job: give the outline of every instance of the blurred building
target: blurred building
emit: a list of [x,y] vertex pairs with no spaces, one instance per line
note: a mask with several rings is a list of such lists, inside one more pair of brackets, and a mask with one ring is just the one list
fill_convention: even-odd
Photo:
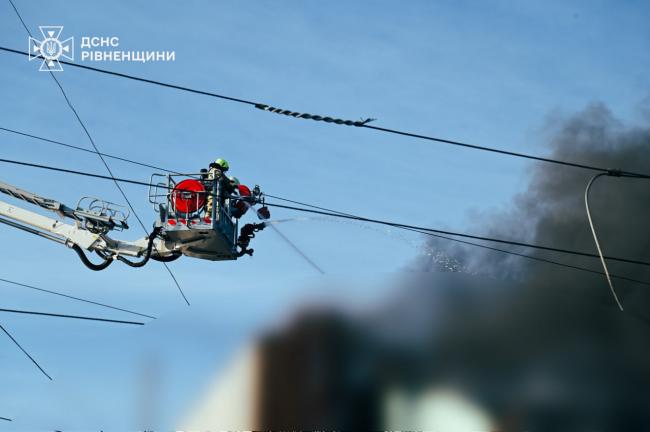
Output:
[[209,388],[180,430],[229,429],[429,429],[442,426],[447,430],[489,430],[491,425],[485,413],[457,392],[417,382],[420,358],[413,358],[412,354],[395,352],[373,339],[365,329],[336,311],[329,309],[303,312],[284,328],[265,335],[253,346],[240,353]]
[[[464,275],[424,276],[402,285],[385,303],[362,311],[321,306],[298,313],[281,328],[266,332],[212,384],[184,425],[188,429],[380,429],[465,431],[512,430],[588,430],[647,429],[650,425],[646,396],[650,383],[650,366],[647,361],[650,327],[640,311],[621,313],[589,286],[559,285],[553,289],[542,283],[526,285]],[[648,301],[639,297],[639,308]]]

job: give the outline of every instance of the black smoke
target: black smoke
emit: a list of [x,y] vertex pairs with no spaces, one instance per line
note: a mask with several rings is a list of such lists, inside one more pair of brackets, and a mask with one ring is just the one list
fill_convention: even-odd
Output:
[[[424,342],[418,348],[430,361],[417,373],[433,382],[452,381],[488,409],[502,428],[541,430],[549,428],[611,430],[624,428],[649,429],[650,417],[647,402],[650,391],[650,286],[618,279],[614,283],[626,312],[618,310],[603,276],[533,261],[519,257],[431,238],[429,246],[460,262],[471,274],[478,275],[473,283],[441,284],[425,276],[418,279],[407,295],[422,309],[425,297],[430,297],[431,315],[438,314]],[[490,236],[596,253],[586,216],[583,197],[585,186],[594,173],[586,170],[540,163],[531,165],[527,188],[514,199],[510,210],[481,214],[471,230]],[[569,118],[556,119],[548,124],[549,157],[591,165],[650,173],[650,121],[644,125],[626,126],[603,105],[596,104]],[[592,189],[592,212],[605,254],[650,261],[650,179],[600,178]],[[505,246],[514,251],[601,271],[599,260]],[[610,272],[650,283],[650,267],[610,262]],[[440,271],[438,261],[422,257],[417,264],[418,271]]]

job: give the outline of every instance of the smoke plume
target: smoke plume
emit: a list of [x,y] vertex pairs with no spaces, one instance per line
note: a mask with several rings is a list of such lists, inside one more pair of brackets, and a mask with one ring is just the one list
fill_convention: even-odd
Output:
[[[626,312],[618,310],[603,276],[431,238],[429,246],[446,254],[489,283],[471,288],[461,285],[443,287],[425,277],[417,282],[420,295],[437,289],[435,311],[442,311],[428,340],[435,366],[428,365],[425,372],[443,380],[453,380],[490,409],[502,428],[570,427],[608,429],[650,426],[650,415],[645,405],[650,382],[650,286],[617,279],[613,281]],[[472,230],[489,236],[596,253],[584,206],[584,190],[593,173],[585,170],[536,162],[532,167],[527,189],[515,198],[508,211],[480,214]],[[569,118],[548,123],[551,158],[644,173],[650,172],[650,122],[644,126],[629,127],[617,120],[605,106],[596,104]],[[650,261],[650,180],[603,177],[592,187],[591,202],[595,225],[605,254]],[[599,260],[505,246],[511,250],[602,271]],[[610,272],[650,283],[650,267],[610,262]],[[422,257],[418,264],[423,271],[441,270],[437,263]]]

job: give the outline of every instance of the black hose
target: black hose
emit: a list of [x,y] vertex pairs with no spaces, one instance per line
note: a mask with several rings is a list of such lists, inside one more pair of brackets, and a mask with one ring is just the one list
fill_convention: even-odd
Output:
[[148,253],[143,260],[139,262],[134,262],[127,259],[119,255],[115,258],[122,262],[132,267],[136,268],[143,267],[148,261],[150,257]]
[[85,254],[81,247],[76,244],[72,244],[72,248],[78,255],[84,265],[91,270],[96,271],[100,271],[105,269],[112,264],[113,260],[110,258],[102,258],[105,260],[99,264],[95,264],[91,262]]
[[182,254],[180,253],[175,253],[174,255],[168,256],[165,257],[152,255],[150,258],[155,261],[162,262],[171,262],[176,260],[182,256]]
[[136,262],[131,261],[123,257],[118,255],[116,258],[120,261],[132,267],[137,268],[142,267],[147,264],[147,263],[151,257],[151,253],[153,248],[153,243],[156,237],[159,233],[162,227],[156,227],[149,236],[148,246],[143,260]]

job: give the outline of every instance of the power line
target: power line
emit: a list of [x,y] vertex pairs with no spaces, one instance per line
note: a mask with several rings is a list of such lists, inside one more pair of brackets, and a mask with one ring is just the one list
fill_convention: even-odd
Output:
[[319,266],[305,253],[292,241],[285,235],[274,225],[270,225],[273,230],[296,252],[311,266],[317,271],[321,274],[325,274],[324,270]]
[[123,312],[148,318],[152,319],[156,319],[156,317],[126,309],[82,298],[73,296],[50,290],[18,282],[0,278],[0,281],[17,286],[26,288],[50,294],[67,298],[74,300],[107,308]]
[[146,324],[142,322],[119,320],[111,319],[94,317],[73,315],[31,311],[0,308],[0,312],[9,313],[53,317],[63,318],[70,319],[85,320],[103,322],[120,324],[135,325],[142,325]]
[[8,331],[5,327],[0,324],[0,328],[11,340],[23,353],[41,372],[44,375],[50,380],[52,381],[52,378],[28,352],[24,349],[21,345]]
[[[466,241],[451,237],[436,234],[418,229],[402,227],[395,227],[402,229],[454,242],[512,255],[532,260],[546,263],[563,267],[596,274],[603,275],[606,273],[600,271],[584,267],[564,263],[549,259],[521,253],[489,246],[483,244]],[[268,197],[304,206],[326,211],[354,217],[355,215],[341,212],[323,207],[314,205],[281,197],[269,194],[264,194]],[[650,282],[613,274],[609,274],[613,278],[650,286]]]
[[[64,89],[50,68],[48,63],[48,72],[60,90],[67,104],[85,133],[96,153],[105,167],[110,176],[114,179],[113,173],[108,164],[102,155],[83,121],[74,107]],[[137,213],[135,209],[132,205],[126,194],[118,182],[114,180],[114,183],[120,193],[133,213],[136,219],[139,223],[145,234],[149,234],[144,224]],[[185,295],[177,279],[171,270],[167,263],[163,262],[163,264],[186,303],[190,305],[189,301]],[[30,31],[12,0],[8,0],[11,4],[15,12],[29,36],[33,38],[33,37]]]
[[149,187],[150,183],[134,180],[122,178],[108,176],[99,174],[83,172],[82,171],[59,168],[44,165],[6,159],[0,158],[0,162],[42,169],[66,173],[107,180],[113,181],[114,180],[119,182],[145,186]]
[[[599,255],[585,252],[553,247],[545,246],[522,242],[468,234],[423,227],[352,215],[341,212],[323,211],[272,203],[267,203],[265,205],[292,210],[317,214],[334,217],[343,218],[384,225],[391,226],[398,228],[405,228],[423,231],[431,233],[456,236],[460,237],[525,247],[593,258],[599,258]],[[150,187],[149,183],[129,179],[117,178],[113,178],[103,175],[31,163],[0,158],[0,163],[6,163],[43,169],[72,174],[145,186]],[[650,266],[649,262],[626,258],[606,256],[605,258],[609,260],[641,265]]]
[[[489,147],[476,145],[467,143],[430,136],[375,126],[365,124],[361,126],[366,128],[388,133],[441,143],[500,154],[510,156],[532,160],[560,165],[600,172],[609,172],[612,168],[607,168],[584,164],[537,156]],[[650,177],[650,174],[642,174],[625,171],[622,171],[626,174],[641,177]]]
[[[3,127],[0,127],[0,130],[46,142],[68,148],[93,154],[97,154],[95,151],[58,141],[16,130]],[[145,167],[159,170],[175,174],[182,174],[182,173],[156,166],[118,156],[102,153],[101,154],[102,156],[113,159]]]
[[[549,158],[504,150],[492,147],[476,145],[432,136],[376,126],[368,124],[371,119],[360,121],[348,121],[327,117],[295,112],[290,110],[272,107],[266,104],[207,91],[199,90],[188,87],[163,82],[93,67],[67,61],[59,60],[63,64],[78,68],[127,79],[173,89],[249,105],[261,110],[296,118],[303,118],[324,121],[328,123],[350,125],[375,130],[381,132],[456,146],[514,157],[600,172],[608,172],[611,168],[597,166],[580,163]],[[22,51],[0,46],[0,50],[29,57],[29,53]],[[642,177],[650,177],[650,174],[643,174],[626,171],[622,173]]]
[[[255,106],[257,103],[255,102],[219,94],[212,92],[194,89],[187,87],[163,82],[135,76],[118,72],[110,71],[67,61],[59,59],[60,63],[79,68],[110,75],[137,81],[155,85],[187,92],[197,94],[213,97],[239,103]],[[22,51],[0,46],[0,50],[30,57],[29,53]]]
[[[554,247],[545,246],[522,242],[467,234],[430,228],[398,223],[388,221],[357,216],[350,216],[339,213],[308,209],[266,202],[265,205],[292,210],[354,220],[396,227],[409,228],[439,234],[444,234],[473,239],[526,247],[537,249],[588,257],[595,258],[599,258],[599,255],[590,253]],[[606,256],[606,259],[640,265],[650,266],[650,262],[641,261],[632,259]]]
[[0,417],[0,420],[2,420],[11,422],[12,420],[12,419],[4,417]]

